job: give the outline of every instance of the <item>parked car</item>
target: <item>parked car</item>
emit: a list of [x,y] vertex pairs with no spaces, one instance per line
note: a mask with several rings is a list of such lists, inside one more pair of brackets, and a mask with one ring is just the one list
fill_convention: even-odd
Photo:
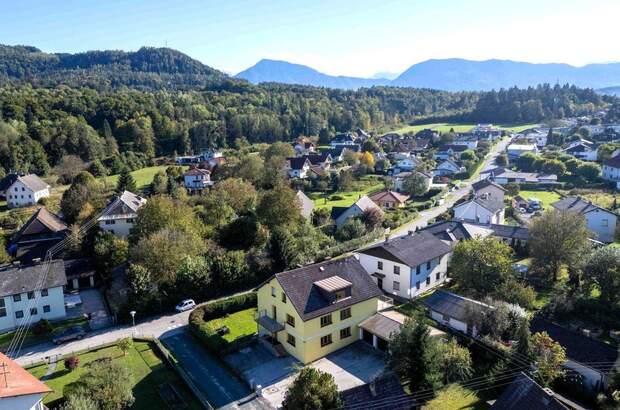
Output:
[[80,326],[75,326],[66,329],[60,332],[53,337],[53,343],[59,345],[66,342],[74,340],[80,340],[85,336],[86,332],[84,328]]
[[178,312],[183,312],[195,308],[196,304],[193,299],[186,299],[182,301],[174,308]]

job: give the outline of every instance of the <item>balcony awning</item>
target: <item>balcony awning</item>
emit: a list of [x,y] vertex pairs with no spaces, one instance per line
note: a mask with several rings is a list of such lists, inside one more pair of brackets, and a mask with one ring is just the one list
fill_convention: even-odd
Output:
[[272,333],[275,333],[284,330],[284,326],[273,319],[266,315],[260,315],[256,320],[259,325],[268,331]]

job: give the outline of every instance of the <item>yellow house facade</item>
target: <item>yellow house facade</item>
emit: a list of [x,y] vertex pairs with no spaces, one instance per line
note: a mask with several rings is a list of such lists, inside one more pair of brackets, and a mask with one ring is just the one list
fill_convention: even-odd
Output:
[[379,297],[383,294],[354,256],[334,261],[326,262],[276,274],[258,288],[258,309],[257,318],[259,338],[277,349],[284,350],[305,365],[361,339],[359,324],[377,312],[379,307]]

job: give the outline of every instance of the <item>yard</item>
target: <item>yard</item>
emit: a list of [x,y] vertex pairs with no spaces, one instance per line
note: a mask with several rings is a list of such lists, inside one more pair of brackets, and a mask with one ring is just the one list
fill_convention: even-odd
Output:
[[[608,209],[612,209],[613,205],[616,198],[615,194],[607,192],[601,190],[589,189],[581,189],[573,191],[575,195],[579,195],[585,200],[590,201],[599,206]],[[569,191],[560,191],[566,195],[570,195]]]
[[[69,327],[76,326],[82,326],[88,324],[88,319],[80,317],[56,322],[51,322],[53,328],[53,332],[59,332]],[[32,323],[27,333],[22,345],[26,346],[37,343],[40,343],[48,341],[52,338],[51,334],[39,335],[33,334],[33,328],[36,323]],[[0,334],[0,350],[5,351],[9,346],[14,336],[15,332],[8,332],[6,333]]]
[[[169,165],[163,165],[161,166],[156,166],[143,168],[135,171],[132,171],[131,174],[133,177],[139,190],[143,190],[149,186],[153,180],[154,176],[159,172],[165,172]],[[111,175],[103,178],[104,182],[110,186],[116,186],[119,176],[120,175]]]
[[229,333],[223,335],[222,337],[225,341],[230,342],[243,337],[255,334],[257,331],[257,325],[255,321],[256,308],[252,308],[240,311],[221,318],[214,319],[205,323],[209,328],[215,330],[225,326],[229,329]]
[[[71,372],[65,368],[63,361],[58,362],[57,366],[44,382],[54,391],[44,398],[44,405],[62,397],[63,388],[68,384],[77,380],[85,370],[85,365],[99,358],[108,357],[128,367],[133,375],[133,394],[136,400],[131,409],[153,409],[162,407],[162,398],[159,392],[161,387],[167,383],[173,386],[183,399],[190,409],[200,409],[201,405],[173,370],[169,369],[156,354],[149,342],[135,341],[132,348],[124,355],[117,346],[113,346],[91,351],[78,355],[80,360],[79,367]],[[49,365],[45,364],[28,369],[30,373],[39,378],[43,377],[49,369]]]
[[384,188],[384,184],[375,179],[371,179],[368,177],[359,182],[363,183],[363,188],[356,190],[330,193],[326,195],[320,192],[312,192],[307,194],[314,202],[316,209],[338,207],[349,207],[354,203],[362,196],[382,190]]
[[544,209],[550,209],[552,203],[557,201],[561,199],[561,197],[558,193],[550,191],[541,191],[521,190],[519,193],[520,196],[527,200],[527,199],[532,198],[536,198],[540,200]]

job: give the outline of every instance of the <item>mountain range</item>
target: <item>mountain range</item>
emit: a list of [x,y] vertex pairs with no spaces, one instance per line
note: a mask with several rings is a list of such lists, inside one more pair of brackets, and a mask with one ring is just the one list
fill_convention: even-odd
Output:
[[432,59],[414,65],[409,68],[392,80],[367,78],[332,76],[325,74],[306,66],[281,61],[261,60],[255,65],[239,73],[236,77],[248,80],[253,83],[270,82],[292,83],[336,88],[353,89],[375,85],[404,87],[429,88],[450,91],[481,91],[513,87],[525,88],[544,83],[572,84],[580,87],[595,88],[613,87],[620,85],[620,63],[592,64],[581,67],[577,67],[566,64],[537,64],[504,60],[475,61],[462,59]]

